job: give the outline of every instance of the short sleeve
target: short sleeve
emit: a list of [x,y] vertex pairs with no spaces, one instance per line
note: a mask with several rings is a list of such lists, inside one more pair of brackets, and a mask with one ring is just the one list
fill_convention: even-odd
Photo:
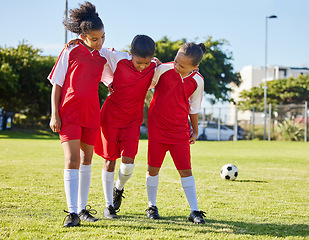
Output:
[[197,87],[193,94],[189,97],[189,103],[190,105],[189,114],[195,114],[199,112],[201,108],[201,104],[203,96],[204,90],[204,81],[202,76],[198,73],[193,77],[197,84]]
[[63,49],[56,62],[52,70],[48,76],[47,78],[51,83],[52,84],[56,84],[62,87],[64,83],[66,75],[68,69],[69,61],[69,56],[72,49]]

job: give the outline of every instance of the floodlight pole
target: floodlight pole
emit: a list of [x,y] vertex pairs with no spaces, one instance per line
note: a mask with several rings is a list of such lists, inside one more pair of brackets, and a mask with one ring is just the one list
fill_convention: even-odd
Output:
[[308,122],[308,103],[309,102],[305,101],[305,115],[304,113],[305,119],[304,117],[305,128],[304,141],[307,142],[307,134],[308,126],[307,128]]
[[[64,16],[64,20],[67,20],[68,12],[68,0],[65,0],[65,7]],[[65,27],[64,28],[64,44],[68,43],[67,42],[67,31]]]
[[272,15],[270,16],[266,16],[265,25],[265,57],[264,80],[264,134],[263,139],[266,140],[266,135],[267,117],[267,35],[268,19],[274,18],[278,18],[277,17],[276,15]]

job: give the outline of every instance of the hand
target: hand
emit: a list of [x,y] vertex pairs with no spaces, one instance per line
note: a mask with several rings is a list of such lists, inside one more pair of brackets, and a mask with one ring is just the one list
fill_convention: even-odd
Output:
[[110,83],[108,86],[108,89],[111,95],[112,94],[114,93],[113,84],[114,83]]
[[50,124],[49,124],[52,131],[55,132],[59,132],[61,128],[61,120],[59,116],[59,115],[55,116],[52,116],[50,122]]
[[190,139],[189,140],[189,144],[194,144],[197,138],[198,133],[197,135],[197,133],[192,133]]
[[162,63],[158,58],[154,57],[153,58],[153,59],[156,63],[157,66],[161,65]]
[[83,40],[79,39],[72,39],[74,40],[70,40],[66,45],[65,43],[65,48],[68,49],[71,45],[75,46],[76,45],[80,42],[83,42]]

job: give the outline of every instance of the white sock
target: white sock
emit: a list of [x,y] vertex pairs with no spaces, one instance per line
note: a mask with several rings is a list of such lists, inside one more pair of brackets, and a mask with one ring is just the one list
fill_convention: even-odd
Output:
[[78,213],[77,210],[78,189],[79,181],[79,169],[64,169],[64,183],[66,198],[67,202],[68,210],[70,213]]
[[159,174],[158,174],[155,176],[149,176],[147,172],[146,174],[146,179],[147,191],[149,207],[154,206],[156,206],[156,201],[157,193],[159,182]]
[[134,164],[126,164],[121,162],[119,172],[118,178],[115,183],[115,187],[119,190],[122,190],[127,181],[129,180],[132,175],[134,167]]
[[195,181],[193,176],[189,176],[191,177],[187,177],[181,178],[181,180],[182,186],[188,201],[189,205],[191,209],[191,213],[193,211],[198,211],[197,196],[196,194]]
[[114,176],[114,172],[109,172],[102,169],[102,180],[103,188],[105,199],[106,207],[110,206],[111,204],[113,207],[113,188]]
[[85,165],[81,164],[79,170],[79,180],[78,199],[78,213],[86,207],[89,193],[91,177],[91,164],[89,165]]

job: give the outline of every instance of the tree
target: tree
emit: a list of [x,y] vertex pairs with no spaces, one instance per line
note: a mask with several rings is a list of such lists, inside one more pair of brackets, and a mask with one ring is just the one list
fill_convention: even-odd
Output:
[[49,94],[48,83],[42,85],[42,79],[46,80],[47,69],[50,69],[54,63],[54,59],[50,57],[42,57],[39,55],[40,49],[34,49],[31,45],[27,45],[24,43],[19,44],[17,48],[0,48],[0,97],[0,104],[5,110],[12,111],[16,111],[28,109],[34,113],[34,105],[41,104],[42,102],[42,98]]
[[[205,79],[204,84],[204,88],[206,93],[213,95],[212,102],[216,102],[218,100],[229,101],[229,93],[231,90],[229,86],[230,83],[234,83],[235,85],[239,86],[240,82],[240,77],[239,73],[233,73],[233,67],[230,61],[232,60],[232,53],[223,50],[223,48],[228,42],[224,40],[213,41],[211,36],[204,43],[206,47],[206,52],[201,62],[199,67],[199,71]],[[179,48],[186,42],[186,39],[179,40],[172,42],[165,37],[156,42],[156,51],[155,56],[159,58],[162,62],[166,62],[173,61]]]
[[[276,105],[280,104],[284,105],[289,104],[301,104],[309,100],[309,75],[301,75],[296,78],[292,78],[275,80],[267,82],[268,89],[267,90],[267,102]],[[258,87],[254,87],[249,90],[245,90],[240,93],[240,100],[237,104],[241,110],[251,110],[254,106],[257,111],[263,111],[264,105],[263,98],[264,100],[264,82]]]

